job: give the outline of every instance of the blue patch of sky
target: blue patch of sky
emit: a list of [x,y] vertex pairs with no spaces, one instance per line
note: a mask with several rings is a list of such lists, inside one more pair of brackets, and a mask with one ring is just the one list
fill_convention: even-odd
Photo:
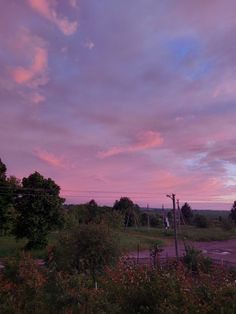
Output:
[[195,38],[191,37],[178,37],[180,38],[175,38],[167,42],[166,46],[171,56],[171,66],[176,70],[183,74],[187,79],[194,80],[198,80],[204,78],[211,70],[212,64],[209,58],[204,58],[203,46],[199,40]]
[[184,162],[184,163],[189,170],[192,170],[199,169],[199,167],[204,167],[207,165],[204,165],[203,160],[207,155],[207,153],[205,152],[201,152],[203,153],[196,154],[194,158],[186,159]]
[[63,81],[78,74],[79,72],[79,65],[75,60],[71,60],[66,54],[64,55],[60,55],[59,57],[55,56],[54,58],[50,60],[51,66],[52,64],[53,69],[56,73],[57,74],[53,76],[57,78],[57,80]]
[[167,43],[167,47],[171,53],[171,54],[176,63],[184,61],[190,54],[192,55],[196,55],[200,53],[201,51],[201,47],[198,40],[195,39],[190,37],[179,37],[181,38],[176,38],[171,40]]
[[236,183],[236,165],[229,162],[224,162],[224,167],[226,171],[227,175],[227,181],[225,183],[226,186],[230,186],[234,185],[235,187]]

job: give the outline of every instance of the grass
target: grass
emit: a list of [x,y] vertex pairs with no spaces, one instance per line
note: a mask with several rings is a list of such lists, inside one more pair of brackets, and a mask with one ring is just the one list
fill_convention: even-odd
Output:
[[[116,231],[115,233],[118,239],[119,239],[119,243],[123,252],[136,251],[139,244],[139,249],[142,250],[149,249],[152,245],[157,243],[162,246],[164,245],[164,241],[160,239],[160,238],[153,230],[147,233],[146,234],[144,229],[139,229],[137,230],[130,228],[126,231]],[[12,257],[16,257],[20,255],[20,253],[23,249],[26,242],[25,240],[16,241],[13,236],[5,236],[0,238],[0,258]],[[48,242],[50,246],[56,243],[59,234],[55,232],[50,234],[48,237]],[[32,255],[36,258],[44,258],[46,250],[32,250]]]
[[161,245],[159,246],[164,246],[164,242],[160,237],[156,235],[152,232],[148,233],[144,233],[141,229],[135,230],[130,228],[126,231],[120,231],[118,235],[119,235],[120,245],[122,249],[125,252],[136,251],[139,245],[139,250],[141,250],[150,249],[152,245],[157,244]]
[[[129,228],[125,231],[121,230],[115,233],[119,240],[119,242],[123,252],[136,251],[139,245],[139,251],[143,250],[148,249],[153,245],[157,243],[162,246],[164,246],[169,243],[173,241],[174,234],[173,230],[164,230],[161,228],[152,228],[148,229],[143,227],[137,229],[133,228]],[[192,241],[218,241],[230,239],[236,237],[236,228],[229,230],[223,230],[222,228],[215,226],[211,226],[208,228],[197,228],[193,226],[182,226],[178,231],[178,238],[182,239],[186,239]],[[0,258],[18,256],[23,249],[26,242],[25,240],[16,241],[13,236],[5,236],[0,238]],[[52,232],[48,237],[49,246],[56,243],[58,236],[58,232]],[[32,255],[36,258],[44,258],[46,250],[33,250]]]
[[[169,243],[173,241],[174,234],[174,230],[165,230],[161,228],[151,228],[148,230],[142,227],[137,229],[129,228],[126,232],[122,231],[119,232],[120,239],[121,243],[121,247],[126,251],[136,251],[139,244],[139,249],[142,250],[149,249],[154,243],[158,243],[159,245],[164,246]],[[236,228],[231,229],[226,231],[219,227],[211,226],[208,228],[198,228],[194,226],[181,226],[181,228],[177,230],[178,238],[183,240],[186,239],[192,241],[201,241],[205,242],[214,241],[221,241],[230,239],[236,237]]]
[[[0,258],[13,257],[18,257],[23,249],[26,243],[26,240],[17,240],[12,236],[4,236],[0,237]],[[32,250],[32,255],[36,258],[43,258],[45,255],[45,249],[43,250]],[[57,232],[53,232],[49,234],[48,239],[49,244],[51,245],[55,243],[57,239],[58,234]]]
[[236,237],[236,228],[234,228],[230,230],[223,230],[223,229],[219,227],[211,226],[208,228],[198,228],[191,226],[183,226],[179,232],[179,237],[183,239],[187,239],[193,241],[203,241],[207,242],[212,241],[221,241],[230,239]]

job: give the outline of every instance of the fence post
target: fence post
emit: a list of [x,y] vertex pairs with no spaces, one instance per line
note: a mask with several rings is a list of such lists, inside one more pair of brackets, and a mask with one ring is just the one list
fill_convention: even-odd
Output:
[[137,245],[137,264],[139,264],[139,251],[140,253],[139,242]]

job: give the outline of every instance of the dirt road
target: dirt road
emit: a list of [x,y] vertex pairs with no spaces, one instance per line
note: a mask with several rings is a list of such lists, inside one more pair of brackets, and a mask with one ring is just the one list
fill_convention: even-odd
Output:
[[[189,242],[187,243],[192,245],[196,248],[202,251],[203,254],[205,254],[214,259],[236,263],[236,239],[231,239],[229,240],[220,241],[202,242]],[[174,242],[173,242],[165,246],[163,251],[160,256],[163,257],[174,257],[175,255],[175,249]],[[178,242],[179,251],[179,255],[182,256],[184,253],[184,243],[181,241]],[[149,257],[149,250],[147,250],[139,252],[139,256],[140,258],[144,258]],[[129,254],[129,257],[137,257],[137,252],[133,252]]]

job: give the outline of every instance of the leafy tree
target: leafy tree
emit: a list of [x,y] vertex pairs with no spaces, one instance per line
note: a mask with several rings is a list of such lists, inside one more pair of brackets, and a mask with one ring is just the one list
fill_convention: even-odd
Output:
[[236,225],[236,202],[235,200],[232,206],[231,211],[229,216],[234,222]]
[[88,223],[93,221],[97,218],[98,214],[98,206],[94,199],[90,200],[86,205],[86,206],[88,213]]
[[22,183],[22,188],[19,196],[16,201],[17,218],[16,225],[14,232],[17,239],[26,237],[29,240],[25,247],[28,249],[45,247],[47,243],[46,238],[50,230],[63,224],[62,223],[63,218],[62,205],[65,200],[59,197],[60,187],[50,178],[46,179],[36,171],[27,178],[23,178]]
[[12,201],[12,196],[10,192],[10,187],[8,183],[6,173],[7,169],[5,164],[0,160],[0,230],[1,234],[4,234],[8,228],[7,229],[8,219],[9,214],[8,211],[9,207]]
[[140,222],[142,226],[147,226],[148,224],[148,214],[146,212],[142,212],[144,213],[141,213],[140,218]]
[[80,224],[96,223],[97,224],[104,223],[113,228],[120,228],[122,225],[122,214],[119,212],[108,206],[98,206],[95,201],[91,200],[89,203],[76,205],[72,204],[68,205],[64,205],[65,211],[65,229],[72,229]]
[[149,222],[150,227],[158,227],[162,226],[162,218],[157,214],[152,212],[148,213],[146,212],[144,212],[140,214],[140,221],[141,225],[147,227],[148,225],[148,220]]
[[122,228],[123,224],[123,217],[121,213],[112,209],[113,208],[107,208],[107,209],[102,215],[102,220],[100,220],[108,226],[114,229],[118,229]]
[[191,206],[187,203],[186,203],[182,206],[181,210],[185,220],[187,223],[191,223],[193,216],[193,214]]
[[135,205],[131,199],[127,197],[121,197],[119,201],[117,200],[116,199],[114,206],[113,204],[113,209],[118,210],[124,213],[125,213],[129,210],[133,208],[134,208]]
[[107,227],[107,225],[101,224],[85,224],[67,232],[62,232],[59,238],[59,241],[55,251],[55,258],[58,269],[68,271],[72,273],[76,270],[79,273],[89,274],[95,283],[97,275],[103,271],[105,266],[113,264],[118,256],[119,252],[118,246],[116,240],[116,238]]
[[135,223],[140,213],[140,209],[138,205],[133,203],[133,201],[127,197],[121,197],[119,201],[116,200],[114,205],[113,208],[114,210],[118,210],[119,211],[124,215],[125,221],[125,225],[131,226],[135,225]]
[[15,201],[21,188],[21,183],[20,179],[19,179],[14,176],[9,176],[11,177],[7,177],[8,191],[9,199],[10,197],[10,202],[7,208],[6,217],[7,218],[5,226],[5,232],[8,234],[12,234],[14,230],[16,222],[17,216],[17,212],[15,208]]

